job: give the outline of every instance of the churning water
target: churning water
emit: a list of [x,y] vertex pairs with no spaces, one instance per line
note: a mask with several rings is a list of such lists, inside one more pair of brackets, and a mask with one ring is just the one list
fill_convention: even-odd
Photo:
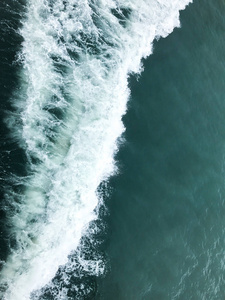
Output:
[[[92,275],[101,275],[104,271],[104,260],[99,254],[88,259],[82,254],[89,249],[81,245],[81,238],[88,235],[90,244],[95,243],[94,234],[100,229],[90,223],[98,218],[98,210],[102,204],[102,193],[98,186],[116,172],[114,157],[120,143],[124,128],[121,118],[125,114],[127,102],[129,98],[128,75],[142,72],[141,60],[151,54],[153,40],[166,36],[179,26],[179,12],[191,1],[187,0],[107,0],[103,1],[99,0],[29,0],[24,3],[15,1],[5,5],[5,11],[10,11],[19,3],[22,11],[18,14],[21,24],[15,33],[22,38],[22,47],[17,53],[17,62],[19,66],[17,73],[18,87],[11,95],[11,111],[4,120],[10,129],[12,139],[16,141],[25,156],[26,168],[22,175],[10,174],[13,187],[5,189],[6,209],[9,235],[13,241],[9,254],[3,265],[1,276],[2,297],[6,300],[47,299],[73,299],[81,297],[89,287],[84,285],[68,287],[72,276],[81,276],[77,269],[81,269]],[[57,273],[59,279],[51,281]]]

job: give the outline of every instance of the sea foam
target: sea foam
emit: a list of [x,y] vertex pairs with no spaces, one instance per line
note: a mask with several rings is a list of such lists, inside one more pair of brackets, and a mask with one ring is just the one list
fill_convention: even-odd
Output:
[[[121,119],[125,112],[129,96],[128,79],[129,74],[142,72],[141,60],[151,54],[153,39],[166,36],[179,26],[179,12],[191,1],[187,0],[103,0],[66,0],[28,0],[27,11],[20,33],[24,40],[19,58],[22,64],[20,76],[20,91],[12,100],[16,112],[7,119],[13,136],[24,150],[27,157],[27,177],[20,179],[24,187],[21,193],[11,193],[9,201],[15,204],[15,214],[10,218],[12,234],[15,238],[16,244],[4,265],[1,275],[1,282],[5,287],[4,300],[22,300],[41,297],[41,289],[51,282],[59,267],[64,265],[64,272],[73,265],[68,257],[73,250],[82,249],[80,244],[81,238],[90,231],[90,222],[98,218],[97,207],[101,198],[97,191],[100,184],[116,172],[114,156],[118,148],[118,139],[125,130]],[[78,259],[85,269],[92,274],[98,275],[104,273],[104,266],[100,259],[82,261],[82,255],[78,254]],[[53,299],[70,299],[65,288],[58,287]]]

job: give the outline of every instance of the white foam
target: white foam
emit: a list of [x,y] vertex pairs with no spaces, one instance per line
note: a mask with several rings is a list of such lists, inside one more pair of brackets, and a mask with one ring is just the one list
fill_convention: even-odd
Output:
[[[12,218],[13,230],[18,243],[18,248],[13,250],[2,271],[1,280],[9,286],[3,298],[9,300],[30,299],[31,292],[41,288],[53,278],[59,266],[67,263],[70,252],[77,248],[89,222],[98,217],[94,210],[98,204],[97,189],[100,183],[115,172],[115,163],[113,158],[118,147],[116,141],[124,130],[121,118],[125,112],[129,93],[127,78],[130,73],[137,73],[141,71],[141,59],[151,54],[153,38],[167,36],[175,27],[179,26],[179,10],[184,9],[190,0],[125,0],[109,0],[101,1],[67,0],[65,7],[62,0],[51,1],[52,6],[45,0],[29,0],[28,5],[27,17],[20,32],[24,39],[22,57],[24,67],[21,71],[21,93],[14,101],[22,121],[21,129],[15,129],[14,134],[26,151],[31,172],[25,183],[25,191],[21,198],[20,211]],[[123,9],[129,10],[129,17],[122,23],[112,12],[114,8],[123,13]],[[92,272],[101,273],[103,269],[98,267],[101,263],[86,262]],[[61,111],[63,118],[52,115],[50,109]],[[56,299],[67,299],[61,293]],[[61,67],[56,67],[56,60]]]

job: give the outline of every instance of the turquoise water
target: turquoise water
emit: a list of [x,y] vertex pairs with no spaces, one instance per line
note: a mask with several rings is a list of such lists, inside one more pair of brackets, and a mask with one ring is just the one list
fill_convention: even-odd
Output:
[[111,180],[113,191],[112,199],[109,200],[110,214],[108,218],[110,233],[106,249],[111,262],[111,269],[105,278],[99,281],[99,289],[97,299],[117,299],[121,300],[142,299],[162,300],[177,299],[224,299],[225,269],[225,242],[224,238],[225,228],[225,171],[224,167],[225,141],[225,103],[224,99],[225,85],[225,56],[224,52],[225,6],[223,1],[194,1],[181,15],[182,29],[176,29],[169,37],[154,43],[154,54],[144,62],[145,70],[139,79],[130,78],[131,95],[128,112],[124,118],[126,130],[125,134],[126,142],[116,157],[122,173]]
[[[224,51],[225,1],[195,0],[180,13],[181,28],[173,28],[179,25],[178,13],[189,1],[91,1],[31,0],[29,1],[2,1],[0,9],[1,23],[1,104],[1,206],[0,257],[1,261],[0,294],[4,300],[135,300],[206,299],[224,299],[225,249],[224,231],[225,225],[225,100],[225,56]],[[141,59],[149,55],[143,62],[143,72],[138,75]],[[157,36],[168,36],[153,42],[153,55],[150,44]]]

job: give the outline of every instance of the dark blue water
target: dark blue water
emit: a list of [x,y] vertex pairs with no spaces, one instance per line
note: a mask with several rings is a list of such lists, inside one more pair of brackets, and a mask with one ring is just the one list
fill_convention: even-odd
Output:
[[[25,174],[25,169],[24,165],[25,163],[24,154],[15,142],[10,136],[10,132],[4,121],[9,111],[13,111],[10,100],[13,92],[17,93],[19,88],[18,77],[19,64],[15,63],[17,54],[21,48],[22,38],[17,31],[21,26],[21,19],[25,10],[24,1],[2,1],[0,4],[0,52],[1,56],[0,63],[0,71],[1,69],[0,78],[0,131],[1,149],[0,162],[0,195],[1,199],[0,204],[0,246],[1,260],[5,260],[13,239],[9,235],[9,224],[6,224],[7,217],[6,212],[6,207],[5,196],[10,186],[13,186],[13,178],[17,175],[21,176]],[[14,190],[18,189],[15,185]]]
[[[181,28],[175,29],[171,35],[154,43],[154,54],[144,61],[144,71],[139,78],[131,77],[129,83],[131,94],[127,113],[123,118],[126,131],[124,135],[125,141],[121,146],[116,158],[119,169],[119,174],[111,178],[106,189],[110,190],[110,196],[105,197],[108,214],[103,210],[99,227],[103,221],[105,226],[96,238],[100,244],[97,255],[87,239],[84,254],[87,260],[103,255],[106,265],[106,274],[98,278],[77,269],[70,282],[64,284],[69,291],[66,299],[78,299],[125,300],[159,300],[182,299],[204,300],[224,299],[225,269],[225,202],[225,103],[224,99],[225,87],[225,42],[224,38],[225,20],[225,4],[223,0],[196,0],[181,13]],[[26,161],[25,154],[11,137],[4,121],[8,110],[15,111],[10,101],[12,96],[20,92],[20,64],[15,62],[17,53],[21,50],[22,37],[16,31],[21,25],[21,20],[26,9],[23,1],[2,1],[0,5],[0,49],[1,53],[0,68],[1,157],[1,202],[0,259],[5,260],[7,255],[14,246],[14,238],[10,233],[10,223],[6,221],[10,214],[10,202],[6,204],[4,196],[12,185],[15,192],[22,191],[21,185],[15,182],[15,175],[22,178],[26,173],[25,165]],[[55,279],[54,294],[62,283],[63,271]],[[91,292],[76,293],[71,291],[75,285],[82,289],[82,285]],[[54,299],[53,291],[49,288],[41,299]]]

